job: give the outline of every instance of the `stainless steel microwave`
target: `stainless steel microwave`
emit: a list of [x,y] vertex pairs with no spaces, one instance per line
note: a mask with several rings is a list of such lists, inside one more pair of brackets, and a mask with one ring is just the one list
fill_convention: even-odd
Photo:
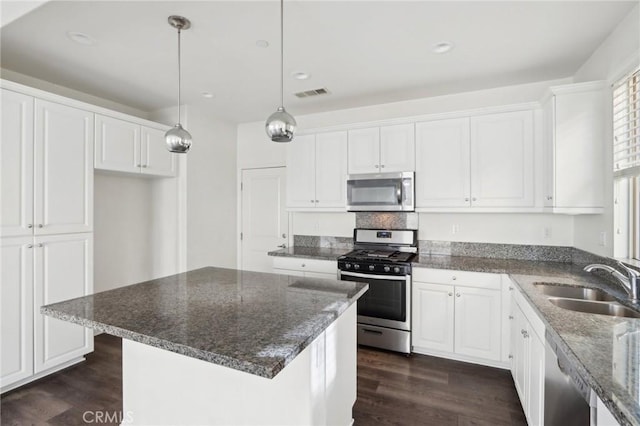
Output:
[[402,172],[397,173],[352,174],[347,176],[347,211],[414,211],[414,172]]

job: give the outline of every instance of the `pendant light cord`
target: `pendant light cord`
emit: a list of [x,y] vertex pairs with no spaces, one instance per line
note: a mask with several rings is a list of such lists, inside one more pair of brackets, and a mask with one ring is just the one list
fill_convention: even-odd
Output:
[[280,0],[281,5],[280,9],[281,27],[281,38],[280,42],[281,46],[281,82],[280,80],[281,86],[281,107],[284,108],[283,95],[284,88],[283,87],[283,82],[284,78],[283,73],[284,73],[283,68],[283,61],[284,63],[283,56],[284,56],[283,49],[284,44],[283,42],[284,38],[283,33],[284,33],[283,26],[283,6],[284,0]]
[[178,28],[178,124],[180,124],[181,120],[181,28]]

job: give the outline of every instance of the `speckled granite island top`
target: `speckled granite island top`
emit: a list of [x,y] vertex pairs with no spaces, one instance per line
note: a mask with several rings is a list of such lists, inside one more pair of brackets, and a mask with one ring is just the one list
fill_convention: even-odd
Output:
[[42,307],[43,314],[152,346],[267,378],[273,378],[369,288],[365,283],[316,279],[208,267]]

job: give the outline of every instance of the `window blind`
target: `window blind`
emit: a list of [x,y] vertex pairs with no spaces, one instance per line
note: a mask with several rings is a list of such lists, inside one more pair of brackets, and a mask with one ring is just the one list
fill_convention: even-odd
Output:
[[615,84],[613,88],[613,157],[614,173],[616,177],[640,175],[640,67]]

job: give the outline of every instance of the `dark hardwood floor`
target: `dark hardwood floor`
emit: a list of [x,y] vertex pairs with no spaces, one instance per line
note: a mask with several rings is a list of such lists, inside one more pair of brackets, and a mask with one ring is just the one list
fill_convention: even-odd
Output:
[[[509,371],[419,355],[407,356],[361,347],[358,351],[358,398],[353,411],[356,426],[381,425],[435,425],[442,426],[527,425]],[[0,406],[2,425],[48,425],[119,424],[122,409],[121,364],[121,339],[103,334],[95,337],[95,351],[87,356],[87,361],[10,392],[2,396]],[[108,414],[115,422],[97,422],[98,413],[103,413],[102,421]]]

